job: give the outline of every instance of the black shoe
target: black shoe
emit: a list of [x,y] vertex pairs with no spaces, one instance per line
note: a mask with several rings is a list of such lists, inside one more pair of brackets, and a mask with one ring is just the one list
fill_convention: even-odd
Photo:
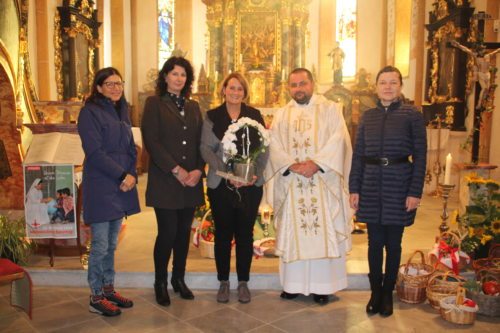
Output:
[[167,289],[167,283],[166,281],[164,282],[158,282],[160,283],[155,282],[154,287],[155,292],[156,300],[157,303],[163,306],[167,306],[171,304],[170,299]]
[[388,317],[392,315],[393,313],[393,297],[392,290],[390,291],[383,291],[382,298],[382,300],[380,310],[380,315],[384,317]]
[[180,292],[180,294],[181,298],[190,300],[195,298],[194,297],[194,296],[190,289],[189,289],[185,283],[184,279],[180,278],[178,279],[172,279],[171,282],[174,292]]
[[313,297],[314,301],[319,304],[321,305],[325,305],[328,304],[329,300],[329,296],[327,295],[322,295],[314,294]]
[[380,312],[381,303],[382,299],[382,276],[376,276],[372,274],[369,274],[370,287],[371,291],[371,296],[369,301],[366,307],[366,312],[372,315]]
[[395,284],[395,281],[391,281],[386,278],[385,278],[383,283],[382,292],[382,297],[380,309],[380,315],[384,317],[392,316],[393,312],[393,292]]
[[300,295],[297,293],[288,293],[284,291],[280,294],[280,296],[281,298],[291,300],[289,299],[294,299],[298,297]]

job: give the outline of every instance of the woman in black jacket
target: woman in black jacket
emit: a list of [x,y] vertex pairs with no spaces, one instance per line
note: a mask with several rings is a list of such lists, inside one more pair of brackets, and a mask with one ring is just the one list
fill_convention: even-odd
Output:
[[186,262],[189,246],[191,228],[195,207],[204,202],[201,178],[204,166],[199,150],[202,122],[202,117],[198,104],[188,98],[194,77],[191,64],[183,57],[171,57],[166,61],[157,78],[156,95],[149,97],[146,101],[141,127],[145,146],[150,156],[146,194],[146,205],[154,207],[157,221],[158,233],[154,248],[155,280],[154,285],[157,303],[166,306],[171,303],[167,290],[167,268],[172,251],[173,261],[171,283],[175,292],[179,292],[183,299],[193,299],[194,295],[186,285],[184,279]]
[[[392,293],[394,288],[401,257],[401,242],[405,226],[413,224],[422,193],[426,162],[426,133],[423,115],[412,106],[403,104],[401,96],[402,76],[398,68],[387,66],[377,73],[376,88],[379,99],[377,107],[366,111],[361,118],[355,143],[349,185],[351,207],[356,210],[356,219],[367,224],[368,230],[368,247],[369,277],[372,294],[365,312],[372,314],[379,313],[383,316],[390,316],[393,311]],[[383,254],[384,246],[386,251],[385,277],[382,272]]]

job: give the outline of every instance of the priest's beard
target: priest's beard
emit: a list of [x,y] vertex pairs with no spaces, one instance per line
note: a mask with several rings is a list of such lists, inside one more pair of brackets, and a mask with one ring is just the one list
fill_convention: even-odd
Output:
[[294,95],[293,98],[298,104],[304,105],[308,104],[312,96],[305,93],[299,92]]

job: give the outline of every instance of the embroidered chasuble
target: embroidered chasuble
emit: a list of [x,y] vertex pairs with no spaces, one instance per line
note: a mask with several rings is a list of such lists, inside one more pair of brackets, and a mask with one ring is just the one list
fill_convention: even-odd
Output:
[[[275,114],[271,132],[270,159],[266,172],[266,180],[273,180],[273,197],[274,221],[277,233],[276,252],[284,263],[288,263],[300,260],[338,258],[345,255],[351,248],[351,221],[352,213],[349,207],[349,196],[347,188],[352,152],[350,140],[344,120],[334,103],[318,95],[313,95],[308,105],[299,105],[293,100]],[[291,172],[287,172],[289,166],[295,163],[312,159],[321,169],[310,179]]]

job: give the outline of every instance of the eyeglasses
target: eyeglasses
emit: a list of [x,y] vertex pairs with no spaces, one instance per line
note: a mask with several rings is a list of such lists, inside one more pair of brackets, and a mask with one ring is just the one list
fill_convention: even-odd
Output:
[[119,88],[123,88],[123,86],[125,82],[121,81],[111,82],[113,81],[107,81],[109,82],[104,82],[102,85],[109,89],[111,89],[115,87]]

